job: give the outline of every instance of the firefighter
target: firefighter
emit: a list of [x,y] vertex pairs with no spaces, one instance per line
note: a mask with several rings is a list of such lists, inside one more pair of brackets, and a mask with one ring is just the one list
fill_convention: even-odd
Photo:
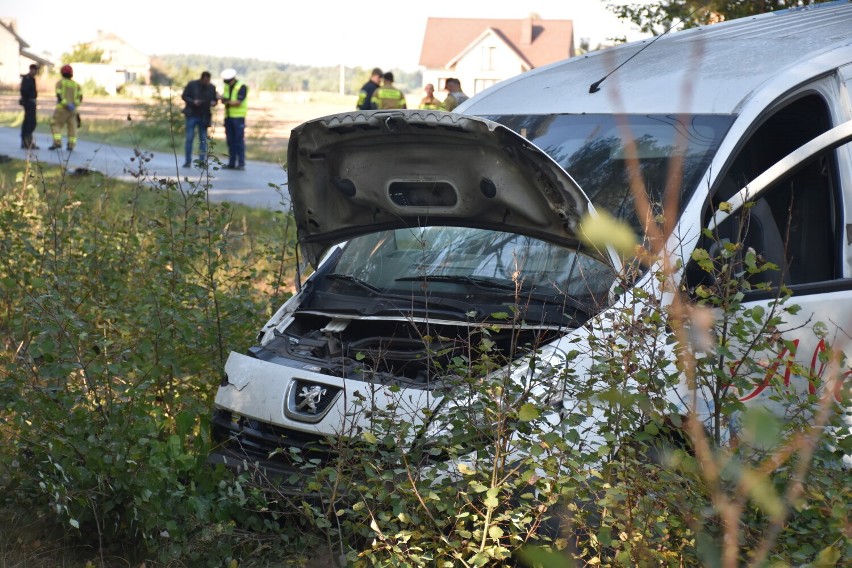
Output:
[[372,98],[378,110],[397,109],[403,109],[407,108],[405,99],[403,93],[393,85],[394,75],[390,72],[386,72],[383,76],[383,85],[374,92]]
[[51,122],[51,128],[53,136],[53,145],[48,148],[54,150],[61,148],[63,128],[67,127],[68,138],[67,149],[71,152],[76,145],[77,139],[78,115],[77,107],[82,103],[82,91],[80,85],[72,79],[73,75],[73,70],[71,66],[66,64],[61,67],[60,71],[62,78],[56,85],[57,106],[54,112]]
[[39,149],[39,146],[34,143],[33,138],[33,133],[37,125],[37,117],[36,113],[37,103],[37,87],[35,78],[39,71],[38,65],[30,64],[28,73],[22,76],[20,88],[20,103],[24,108],[24,117],[21,128],[21,148],[26,149]]
[[454,110],[459,105],[469,98],[466,94],[462,92],[459,79],[455,78],[448,78],[445,82],[445,89],[448,93],[443,104],[443,109],[449,112]]
[[424,89],[426,96],[421,101],[419,105],[419,109],[430,110],[442,110],[442,101],[434,96],[434,86],[430,83],[425,85]]
[[374,102],[371,99],[376,89],[378,89],[382,81],[382,70],[379,68],[373,68],[370,79],[362,87],[360,91],[356,106],[356,109],[361,110],[375,110]]

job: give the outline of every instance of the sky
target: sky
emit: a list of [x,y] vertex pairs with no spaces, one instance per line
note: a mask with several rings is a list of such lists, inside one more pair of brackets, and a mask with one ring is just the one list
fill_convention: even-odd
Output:
[[433,0],[421,3],[406,2],[396,9],[391,2],[367,2],[355,0],[211,0],[196,2],[180,0],[78,0],[70,4],[49,0],[0,0],[0,18],[16,18],[19,34],[35,53],[49,52],[56,59],[75,44],[93,39],[99,30],[114,33],[147,55],[190,53],[254,58],[279,62],[320,66],[339,65],[417,70],[427,17],[490,18],[521,19],[534,12],[546,19],[570,19],[574,21],[575,41],[587,36],[592,46],[612,36],[641,37],[634,28],[618,21],[604,6],[617,0]]

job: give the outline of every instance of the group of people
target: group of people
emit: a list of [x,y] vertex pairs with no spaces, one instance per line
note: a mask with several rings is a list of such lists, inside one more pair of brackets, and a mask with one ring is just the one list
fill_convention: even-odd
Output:
[[[83,98],[81,86],[73,80],[73,68],[67,64],[62,66],[60,70],[61,78],[56,84],[55,89],[57,104],[50,122],[53,142],[49,150],[56,150],[61,148],[63,130],[67,130],[67,150],[71,151],[75,148],[77,140],[77,130],[80,124],[80,117],[77,108],[81,105]],[[24,117],[21,128],[21,148],[29,150],[40,148],[32,138],[37,124],[37,103],[38,91],[36,83],[36,77],[40,69],[38,65],[31,64],[27,74],[23,75],[21,80],[19,101],[24,110]]]
[[[381,68],[374,68],[369,79],[361,88],[356,105],[357,110],[376,110],[403,109],[407,108],[404,93],[394,86],[394,75],[390,72],[382,73]],[[448,78],[445,82],[446,97],[443,102],[435,96],[434,85],[430,84],[425,85],[424,90],[426,94],[418,105],[418,109],[452,111],[460,104],[469,98],[462,90],[459,78]]]
[[[203,164],[206,159],[208,147],[208,130],[212,122],[212,108],[222,101],[225,111],[225,130],[228,149],[228,163],[224,169],[245,170],[245,119],[247,112],[247,101],[248,87],[236,77],[235,69],[226,69],[220,74],[223,81],[223,91],[220,96],[211,82],[211,74],[204,70],[199,79],[188,82],[182,94],[182,99],[186,105],[183,112],[186,118],[185,162],[183,167],[192,167],[192,152],[197,130],[199,142],[199,158]],[[73,67],[66,64],[60,68],[61,79],[57,83],[55,89],[57,104],[50,123],[53,141],[50,150],[61,149],[63,132],[67,131],[67,151],[73,151],[77,142],[77,130],[80,125],[79,108],[83,100],[82,88],[73,78]],[[21,79],[19,103],[24,108],[24,117],[21,128],[21,148],[29,150],[39,149],[33,137],[37,122],[37,103],[38,93],[36,78],[40,69],[34,63]]]
[[[212,110],[219,102],[223,103],[225,116],[224,122],[228,153],[228,162],[224,169],[245,170],[245,122],[248,106],[248,86],[238,79],[236,69],[230,68],[222,71],[223,89],[219,96],[208,71],[204,71],[199,79],[188,82],[182,93],[186,131],[184,168],[191,168],[196,132],[199,142],[199,159],[202,164],[206,161],[208,149],[208,130],[212,123]],[[51,121],[53,143],[48,149],[56,150],[61,148],[63,131],[67,131],[67,151],[75,149],[80,118],[78,109],[83,99],[81,86],[73,78],[73,67],[64,64],[60,70],[61,78],[56,85],[57,105]],[[362,110],[407,109],[404,93],[394,86],[394,74],[375,67],[370,78],[360,90],[356,108]],[[35,79],[39,71],[38,65],[30,65],[29,72],[21,77],[20,103],[24,108],[24,118],[21,129],[21,147],[27,149],[39,149],[32,138],[36,125],[37,89]],[[418,109],[452,111],[469,97],[462,91],[459,79],[451,78],[445,80],[446,98],[442,101],[437,98],[433,84],[427,84],[424,88],[426,95],[419,103]]]
[[222,167],[226,169],[245,170],[245,122],[248,106],[248,86],[238,79],[236,69],[230,68],[222,71],[223,93],[219,95],[208,71],[204,71],[198,79],[189,82],[183,90],[182,99],[186,105],[183,112],[186,118],[185,159],[183,167],[187,168],[192,166],[192,153],[197,130],[199,141],[199,159],[203,165],[206,159],[208,148],[208,129],[212,123],[212,108],[222,101],[225,116],[224,121],[226,140],[228,148],[228,164]]

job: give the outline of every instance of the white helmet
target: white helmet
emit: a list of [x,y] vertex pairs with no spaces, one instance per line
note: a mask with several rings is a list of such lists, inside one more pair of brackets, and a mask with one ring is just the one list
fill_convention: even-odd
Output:
[[227,68],[221,72],[221,78],[226,81],[233,80],[236,76],[236,70],[233,68]]

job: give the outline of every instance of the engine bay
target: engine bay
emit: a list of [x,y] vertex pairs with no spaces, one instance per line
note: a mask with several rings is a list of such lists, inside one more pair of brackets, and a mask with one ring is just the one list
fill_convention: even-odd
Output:
[[558,336],[557,330],[505,325],[440,322],[410,318],[352,319],[303,312],[297,314],[283,331],[273,330],[272,337],[249,351],[253,356],[273,362],[300,366],[332,376],[384,384],[397,384],[409,387],[428,388],[447,376],[462,373],[461,368],[487,354],[493,363],[503,365],[534,350]]

